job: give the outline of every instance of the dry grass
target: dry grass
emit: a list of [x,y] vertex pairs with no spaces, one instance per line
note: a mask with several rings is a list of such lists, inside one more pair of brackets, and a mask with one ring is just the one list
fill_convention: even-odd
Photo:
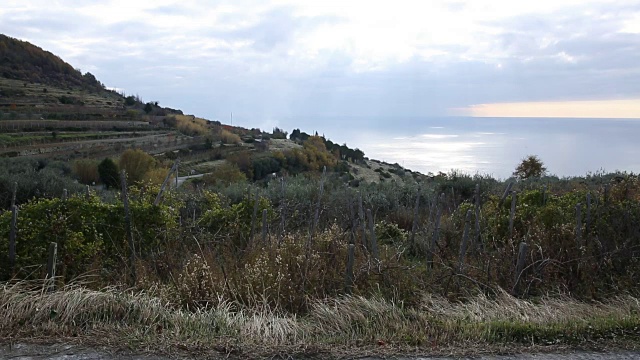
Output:
[[207,120],[188,115],[175,115],[176,123],[176,128],[180,131],[188,135],[193,135],[191,136],[200,135],[206,135],[210,133],[210,131],[207,125]]
[[92,344],[126,346],[135,349],[161,351],[178,348],[194,351],[211,351],[269,355],[279,353],[328,351],[329,355],[351,348],[363,353],[405,352],[411,349],[440,353],[464,344],[457,353],[467,353],[472,350],[504,348],[515,345],[574,345],[620,338],[637,339],[640,322],[640,301],[629,296],[615,298],[608,302],[588,304],[565,298],[545,298],[537,302],[516,299],[503,292],[493,299],[482,295],[465,302],[450,302],[442,298],[425,296],[421,306],[409,309],[381,298],[344,297],[314,302],[308,315],[301,317],[276,311],[266,305],[250,309],[222,300],[214,307],[192,311],[185,310],[151,293],[109,288],[98,291],[72,284],[50,294],[34,283],[21,282],[16,284],[4,283],[0,289],[0,337],[18,339],[37,337],[75,337],[80,340],[93,338]]
[[238,144],[243,143],[241,139],[238,135],[231,132],[225,129],[221,129],[219,136],[221,141],[225,144]]

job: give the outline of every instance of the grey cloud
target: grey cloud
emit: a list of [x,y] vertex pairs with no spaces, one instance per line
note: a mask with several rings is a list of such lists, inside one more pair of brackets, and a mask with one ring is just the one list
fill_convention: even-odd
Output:
[[[253,47],[256,51],[263,52],[268,52],[273,50],[278,46],[289,43],[296,33],[308,31],[318,26],[325,24],[334,24],[343,20],[339,17],[325,16],[308,17],[306,16],[295,16],[293,7],[279,7],[261,14],[261,18],[257,23],[247,27],[229,31],[211,30],[212,35],[230,39],[243,40],[248,40],[253,42]],[[238,18],[237,14],[223,16],[221,19],[222,23],[230,23]]]

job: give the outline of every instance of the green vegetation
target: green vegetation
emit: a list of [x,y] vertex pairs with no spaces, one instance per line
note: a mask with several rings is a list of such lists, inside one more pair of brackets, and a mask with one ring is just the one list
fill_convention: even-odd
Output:
[[533,155],[529,155],[522,160],[522,161],[516,168],[513,175],[519,179],[528,179],[533,177],[538,178],[546,174],[547,169],[542,162],[537,156]]
[[103,159],[98,166],[99,177],[102,183],[108,188],[119,188],[119,170],[115,162],[109,158]]

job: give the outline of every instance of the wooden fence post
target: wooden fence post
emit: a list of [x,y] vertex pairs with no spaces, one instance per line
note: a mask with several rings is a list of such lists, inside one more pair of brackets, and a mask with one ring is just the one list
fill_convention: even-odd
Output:
[[517,194],[516,190],[511,192],[512,197],[510,213],[509,222],[509,230],[510,238],[514,237],[513,236],[514,219],[515,215],[517,198]]
[[178,187],[179,169],[179,159],[177,159],[175,167],[175,176],[176,176],[175,180],[176,190]]
[[16,205],[12,205],[11,209],[12,213],[11,225],[10,225],[9,248],[9,261],[10,271],[12,275],[14,274],[16,258],[16,246],[17,230],[18,209]]
[[475,232],[474,243],[472,249],[473,252],[475,252],[476,248],[483,246],[481,237],[480,214],[480,184],[476,184],[475,191]]
[[436,215],[434,232],[432,237],[431,242],[427,256],[427,264],[429,268],[433,268],[433,257],[435,253],[436,248],[439,237],[441,216],[442,214],[442,208],[445,197],[445,193],[442,193],[439,199],[436,200]]
[[14,185],[12,194],[11,205],[12,207],[16,205],[17,189],[18,183],[16,182],[14,182]]
[[358,192],[359,197],[358,198],[358,212],[361,226],[362,234],[362,243],[365,248],[365,249],[369,250],[370,248],[367,240],[366,221],[365,214],[363,204],[362,193]]
[[131,280],[131,284],[134,285],[136,282],[135,255],[135,250],[133,238],[131,217],[130,213],[129,204],[129,199],[127,191],[126,175],[126,171],[122,169],[120,176],[121,180],[122,194],[122,199],[124,207],[125,215],[125,223],[126,231],[130,254],[129,257],[129,263]]
[[350,238],[349,243],[351,244],[355,244],[356,240],[356,229],[358,228],[356,216],[355,217],[354,200],[351,192],[348,198],[349,218],[351,220],[350,233]]
[[46,284],[47,292],[53,292],[55,289],[55,276],[56,272],[57,250],[57,243],[51,242],[49,245],[48,252],[47,271]]
[[518,286],[520,282],[521,276],[524,268],[528,246],[525,242],[521,242],[519,246],[518,256],[516,265],[516,269],[514,281],[514,285],[512,291],[512,295],[518,295]]
[[91,196],[90,187],[89,185],[86,185],[86,199],[89,200]]
[[585,235],[588,237],[590,231],[591,215],[591,194],[587,192],[586,199],[586,203],[587,207],[586,210],[586,217],[585,222],[586,220],[585,229]]
[[347,265],[345,279],[345,294],[351,294],[353,289],[354,276],[353,271],[354,262],[355,254],[355,244],[348,244],[348,252]]
[[[162,198],[162,196],[168,183],[169,183],[170,177],[173,173],[177,171],[177,167],[179,162],[179,158],[173,165],[171,169],[169,171],[162,184],[159,192],[154,202],[154,206],[158,206]],[[177,179],[177,174],[176,177]]]
[[281,199],[279,209],[280,207],[280,229],[278,239],[278,245],[279,247],[283,239],[285,231],[285,200],[286,196],[285,191],[285,183],[284,178],[281,178],[280,182],[281,188]]
[[326,166],[324,166],[319,186],[319,192],[318,199],[314,215],[312,228],[311,235],[311,242],[314,239],[317,229],[319,223],[319,219],[320,211],[322,200],[324,189],[324,184],[326,173]]
[[67,189],[63,189],[62,200],[65,201],[67,200],[68,196],[68,191]]
[[469,233],[470,223],[472,212],[473,211],[469,209],[466,214],[465,219],[464,225],[463,236],[459,253],[458,270],[459,274],[463,272],[464,260],[468,245],[468,239]]
[[252,216],[251,225],[250,240],[249,238],[250,243],[252,241],[254,236],[255,236],[255,231],[257,219],[257,215],[259,204],[260,199],[259,194],[259,189],[256,189],[256,195],[254,201],[254,206]]
[[262,242],[264,246],[266,244],[267,236],[267,209],[263,209],[262,214]]
[[415,251],[416,246],[415,241],[415,237],[418,226],[418,218],[420,202],[420,198],[421,190],[419,186],[418,188],[416,198],[416,200],[414,210],[412,228],[410,241],[411,249]]
[[510,194],[513,184],[513,182],[509,182],[500,200],[499,205],[501,207],[509,194]]
[[369,223],[371,244],[371,252],[374,258],[374,259],[378,260],[379,256],[378,251],[377,241],[375,231],[374,221],[371,209],[367,209],[367,215]]
[[582,237],[582,205],[583,204],[579,203],[576,206],[576,222],[575,233],[577,244],[579,248],[582,248],[583,244]]

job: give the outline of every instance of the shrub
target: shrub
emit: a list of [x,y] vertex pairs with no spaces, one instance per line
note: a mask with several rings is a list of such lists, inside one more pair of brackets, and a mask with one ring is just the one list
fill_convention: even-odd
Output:
[[[157,169],[152,169],[145,173],[143,177],[143,181],[150,184],[157,185],[161,185],[164,181],[170,169],[166,168],[155,168]],[[176,177],[172,175],[172,179]]]
[[204,119],[193,117],[195,116],[181,115],[174,115],[167,122],[167,124],[175,123],[175,127],[181,132],[187,135],[193,136],[202,135],[206,135],[210,133],[210,131],[207,125],[208,122]]
[[156,161],[152,156],[139,149],[134,150],[128,149],[120,156],[119,165],[120,169],[125,171],[127,176],[127,180],[129,184],[140,182],[144,178],[145,174],[155,166]]
[[119,172],[118,167],[114,161],[109,158],[105,158],[98,166],[99,177],[102,183],[108,188],[118,188],[120,183],[119,178]]
[[236,164],[227,162],[225,161],[223,164],[215,168],[215,169],[212,173],[204,175],[202,179],[205,183],[210,184],[216,186],[227,186],[232,183],[246,181],[246,177],[244,173],[240,170]]
[[241,138],[237,135],[232,133],[226,129],[222,129],[220,133],[220,140],[225,144],[239,144],[242,142]]
[[72,167],[73,173],[80,182],[84,184],[94,184],[99,182],[100,178],[97,161],[89,159],[82,159],[74,161]]

